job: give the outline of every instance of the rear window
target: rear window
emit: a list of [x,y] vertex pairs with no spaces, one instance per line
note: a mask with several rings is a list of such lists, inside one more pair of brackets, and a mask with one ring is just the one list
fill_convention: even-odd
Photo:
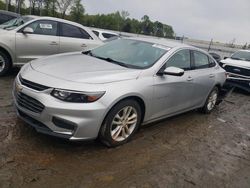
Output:
[[113,37],[117,36],[118,35],[107,33],[102,33],[103,37],[107,39]]

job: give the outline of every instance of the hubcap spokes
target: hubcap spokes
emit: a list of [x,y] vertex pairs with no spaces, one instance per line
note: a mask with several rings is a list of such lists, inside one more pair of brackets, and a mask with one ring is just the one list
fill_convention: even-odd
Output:
[[212,110],[216,104],[217,99],[218,95],[216,91],[215,91],[212,93],[211,94],[209,98],[207,106],[208,110]]
[[137,112],[135,108],[130,106],[126,106],[128,107],[125,107],[118,112],[113,119],[111,127],[111,133],[112,139],[114,139],[116,141],[122,141],[129,137],[130,135],[134,130],[136,126],[137,122]]
[[1,55],[0,58],[0,73],[5,67],[5,61]]

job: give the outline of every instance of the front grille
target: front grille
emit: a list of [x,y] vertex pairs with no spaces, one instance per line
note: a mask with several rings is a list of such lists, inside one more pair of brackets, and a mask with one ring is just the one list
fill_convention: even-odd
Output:
[[244,76],[250,76],[250,69],[240,67],[228,65],[227,65],[223,68],[227,71],[225,72],[228,72]]
[[46,86],[32,82],[28,80],[24,79],[20,76],[19,75],[19,79],[21,83],[21,84],[27,87],[38,91],[42,91],[48,89],[50,88],[47,86]]
[[31,117],[20,110],[18,110],[19,115],[31,124],[35,126],[36,127],[48,130],[49,131],[51,131],[48,127],[41,122]]
[[24,108],[28,110],[36,113],[40,113],[44,110],[45,106],[42,103],[35,99],[25,94],[20,92],[16,92],[16,97],[17,103],[19,106]]

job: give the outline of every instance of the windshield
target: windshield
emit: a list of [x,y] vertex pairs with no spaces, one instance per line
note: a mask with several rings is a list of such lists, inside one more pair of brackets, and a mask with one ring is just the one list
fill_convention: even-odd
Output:
[[235,52],[231,57],[233,59],[239,60],[250,61],[250,52],[246,51],[237,51],[239,52]]
[[0,28],[2,28],[10,30],[15,28],[33,19],[34,19],[34,18],[27,16],[23,16],[19,18],[16,18],[12,19],[7,22],[4,23],[0,25]]
[[161,57],[167,52],[169,48],[165,46],[150,43],[136,40],[126,39],[117,39],[106,44],[91,51],[90,55],[91,55],[98,58],[106,60],[110,62],[125,66],[131,68],[136,68],[143,69],[147,68],[151,66]]

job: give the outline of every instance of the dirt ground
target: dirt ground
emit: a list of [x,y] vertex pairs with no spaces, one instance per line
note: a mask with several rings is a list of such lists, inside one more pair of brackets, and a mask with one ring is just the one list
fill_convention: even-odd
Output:
[[11,76],[0,78],[0,187],[85,187],[211,187],[250,187],[250,96],[240,92],[233,92],[211,115],[203,115],[196,111],[189,112],[151,125],[141,129],[130,143],[110,150],[98,142],[80,143],[71,143],[58,139],[36,133],[32,128],[17,118],[12,105],[11,89],[14,78],[18,70],[11,72]]

